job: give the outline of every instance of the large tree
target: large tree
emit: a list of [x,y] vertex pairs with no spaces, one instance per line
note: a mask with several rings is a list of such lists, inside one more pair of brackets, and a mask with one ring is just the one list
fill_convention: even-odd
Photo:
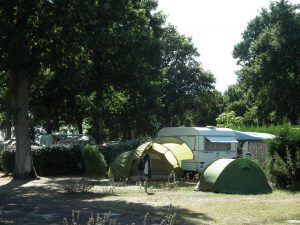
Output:
[[[91,59],[93,63],[90,76],[89,85],[90,89],[95,93],[95,111],[93,117],[92,125],[93,136],[98,143],[102,142],[104,119],[105,115],[102,114],[105,112],[106,93],[110,91],[112,86],[116,90],[124,91],[130,95],[130,99],[136,99],[151,82],[159,75],[160,57],[159,33],[163,18],[160,14],[152,12],[157,8],[157,2],[153,0],[145,1],[113,1],[108,4],[104,4],[99,10],[98,14],[102,17],[95,22],[90,37]],[[124,129],[127,129],[127,135],[130,139],[131,127],[125,126],[132,117],[128,117],[130,109],[133,105],[133,101],[129,103],[122,113]]]
[[7,79],[9,90],[9,94],[11,101],[11,110],[15,129],[16,143],[16,157],[14,175],[15,178],[31,178],[36,176],[33,165],[30,148],[28,111],[29,93],[31,82],[39,72],[41,67],[41,60],[44,51],[46,51],[44,41],[47,35],[47,31],[51,25],[51,14],[53,5],[50,1],[40,0],[37,1],[33,0],[26,1],[20,0],[8,1],[0,0],[0,39],[1,71],[4,71]]
[[238,62],[242,67],[238,74],[239,82],[243,84],[253,95],[255,100],[254,104],[257,106],[256,115],[261,123],[279,122],[286,118],[294,124],[298,122],[300,109],[300,36],[300,22],[299,5],[294,5],[285,0],[277,2],[271,3],[269,10],[263,9],[258,16],[251,20],[243,34],[242,41],[235,46],[233,54],[238,60]]
[[169,25],[165,28],[163,36],[163,59],[161,83],[161,100],[162,102],[164,126],[169,126],[186,125],[184,124],[192,125],[185,121],[189,114],[197,114],[195,109],[204,108],[206,108],[205,99],[213,96],[215,78],[210,72],[204,71],[197,59],[199,54],[193,44],[191,38],[188,38],[183,35],[179,34],[174,26]]
[[[0,24],[1,28],[0,33],[0,48],[1,60],[0,64],[1,78],[6,85],[8,95],[6,99],[10,99],[10,110],[15,131],[16,141],[16,157],[14,175],[15,178],[29,178],[36,177],[33,165],[30,147],[29,132],[29,117],[33,117],[42,124],[43,118],[47,128],[52,129],[59,126],[59,123],[69,117],[66,113],[72,106],[70,99],[74,98],[76,94],[81,93],[80,84],[84,81],[82,72],[86,72],[85,65],[90,63],[86,57],[88,53],[83,40],[87,36],[86,15],[90,16],[87,10],[91,9],[95,6],[95,2],[87,1],[74,1],[70,0],[60,1],[50,1],[46,0],[30,1],[17,0],[13,1],[6,1],[0,0]],[[31,101],[31,113],[29,113],[29,101]]]

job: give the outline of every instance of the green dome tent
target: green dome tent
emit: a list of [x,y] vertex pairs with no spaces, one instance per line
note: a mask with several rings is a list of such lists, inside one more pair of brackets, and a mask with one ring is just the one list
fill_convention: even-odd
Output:
[[109,177],[114,177],[115,180],[127,178],[131,181],[138,181],[140,178],[138,168],[139,159],[143,154],[147,152],[151,157],[152,169],[152,179],[163,179],[167,178],[171,171],[174,170],[179,177],[182,173],[181,168],[181,161],[184,160],[193,159],[194,155],[190,149],[181,139],[173,137],[160,137],[152,142],[148,142],[143,144],[136,149],[131,151],[125,152],[119,155],[112,163],[109,169],[108,174]]
[[210,191],[218,193],[241,194],[256,194],[271,193],[272,191],[268,183],[265,175],[261,168],[254,162],[248,159],[220,159],[215,161],[208,165],[201,175],[200,180],[200,190],[206,191]]

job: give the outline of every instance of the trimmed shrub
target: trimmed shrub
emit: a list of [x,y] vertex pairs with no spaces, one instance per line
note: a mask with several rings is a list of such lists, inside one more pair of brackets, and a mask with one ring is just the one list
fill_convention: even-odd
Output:
[[93,177],[97,178],[98,177],[103,177],[105,174],[106,176],[107,166],[106,162],[102,153],[98,151],[98,146],[96,145],[86,145],[83,150],[83,159],[85,167],[85,173],[87,177]]

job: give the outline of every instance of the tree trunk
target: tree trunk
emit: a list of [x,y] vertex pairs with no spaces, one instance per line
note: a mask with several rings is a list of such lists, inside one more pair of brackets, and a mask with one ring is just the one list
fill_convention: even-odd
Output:
[[92,123],[93,129],[93,137],[96,143],[98,144],[102,144],[103,142],[103,135],[102,137],[103,131],[103,125],[102,127],[103,119],[103,95],[101,91],[101,93],[97,92],[95,101],[96,108],[93,120],[93,125]]
[[27,76],[23,74],[20,70],[15,70],[11,75],[12,101],[13,110],[14,114],[14,121],[16,140],[15,168],[13,176],[15,179],[32,179],[37,177],[33,165],[32,155],[30,146],[29,131],[28,109],[29,91],[29,81]]
[[171,122],[172,123],[169,111],[169,110],[168,104],[165,100],[163,109],[164,121],[164,126],[167,127],[171,126]]
[[77,125],[78,130],[79,134],[83,134],[83,129],[82,122],[78,122]]
[[121,124],[123,136],[123,141],[130,140],[132,139],[132,134],[130,122],[128,114],[126,108],[125,110],[122,114],[122,126]]

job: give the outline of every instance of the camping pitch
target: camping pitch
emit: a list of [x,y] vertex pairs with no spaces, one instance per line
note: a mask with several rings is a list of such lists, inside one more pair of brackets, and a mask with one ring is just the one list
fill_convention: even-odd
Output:
[[147,152],[150,155],[152,167],[152,179],[156,180],[159,179],[166,179],[169,175],[172,170],[178,175],[176,176],[181,176],[182,171],[181,168],[181,161],[184,160],[193,159],[194,156],[191,150],[183,141],[178,138],[172,137],[160,137],[152,142],[148,142],[140,146],[136,149],[131,151],[125,152],[118,156],[112,163],[109,169],[108,174],[109,177],[114,177],[115,180],[123,179],[127,178],[131,181],[136,181],[140,180],[140,177],[138,169],[138,165],[140,161],[140,157]]
[[241,194],[258,194],[271,193],[272,191],[268,183],[265,175],[261,168],[254,162],[248,159],[220,159],[211,163],[204,171],[200,178],[200,190],[206,191],[210,191],[218,193]]

